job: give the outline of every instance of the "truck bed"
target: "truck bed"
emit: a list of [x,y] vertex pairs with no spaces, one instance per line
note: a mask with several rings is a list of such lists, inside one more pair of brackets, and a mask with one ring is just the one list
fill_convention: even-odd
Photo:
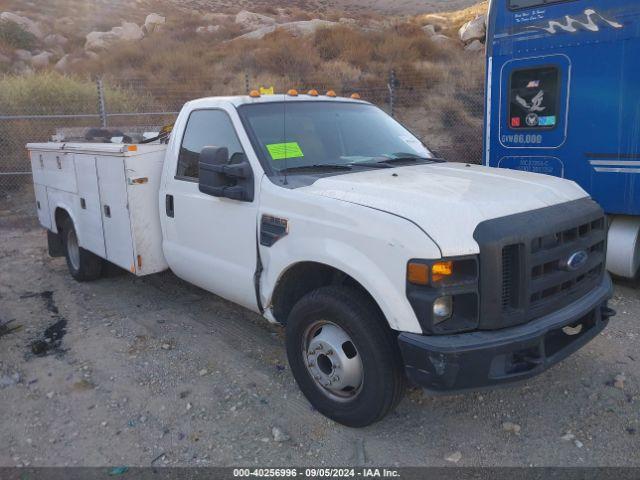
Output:
[[165,270],[167,266],[162,250],[162,236],[160,223],[158,194],[166,147],[162,144],[131,145],[106,143],[32,143],[27,145],[31,161],[39,222],[46,228],[57,233],[58,227],[56,220],[61,209],[66,210],[73,220],[81,247],[137,275],[146,275]]

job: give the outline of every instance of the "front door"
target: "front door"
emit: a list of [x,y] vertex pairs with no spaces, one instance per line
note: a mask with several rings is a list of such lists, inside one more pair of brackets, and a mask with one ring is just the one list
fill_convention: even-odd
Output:
[[180,147],[176,171],[167,177],[165,196],[161,213],[164,217],[164,251],[167,262],[176,275],[207,290],[253,310],[257,308],[254,279],[257,263],[256,231],[257,201],[247,202],[210,196],[199,191],[199,155],[202,149],[207,146],[228,148],[231,163],[244,156],[244,151],[230,117],[226,111],[218,109],[204,109],[191,111]]

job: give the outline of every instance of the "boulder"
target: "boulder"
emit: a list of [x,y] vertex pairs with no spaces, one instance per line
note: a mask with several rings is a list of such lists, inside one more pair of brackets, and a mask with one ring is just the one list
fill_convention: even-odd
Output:
[[32,67],[37,68],[35,69],[44,68],[49,65],[50,61],[53,56],[53,54],[49,52],[43,52],[33,56],[30,61]]
[[216,24],[225,22],[230,20],[234,20],[235,17],[227,14],[210,12],[202,15],[202,19],[206,22],[216,23]]
[[150,33],[156,32],[160,30],[162,25],[164,25],[166,21],[166,18],[155,13],[151,13],[146,17],[144,25],[144,29],[147,34]]
[[264,15],[244,10],[237,14],[235,18],[235,22],[241,26],[246,29],[256,30],[264,27],[276,25],[276,21],[274,18]]
[[475,40],[484,40],[486,36],[486,15],[479,15],[474,19],[466,23],[460,28],[459,33],[460,38],[465,44],[469,44]]
[[0,21],[5,21],[12,22],[18,24],[21,28],[35,36],[37,39],[41,40],[44,38],[44,34],[39,24],[27,18],[8,11],[0,14]]
[[24,62],[20,61],[13,63],[12,68],[12,70],[14,74],[23,76],[26,75],[30,75],[34,73],[34,71],[32,67]]
[[429,24],[422,27],[422,31],[428,36],[431,37],[435,35],[436,35],[436,30],[434,25]]
[[476,52],[484,52],[485,48],[485,46],[481,41],[476,39],[472,41],[472,42],[465,46],[465,50],[467,51]]
[[71,54],[66,54],[55,64],[54,69],[57,71],[61,73],[66,73],[73,62],[71,60],[72,58]]
[[261,39],[267,35],[277,30],[288,31],[291,35],[299,37],[312,34],[321,28],[331,28],[341,24],[340,23],[318,19],[312,19],[314,20],[297,21],[262,27],[246,34],[242,35],[237,38],[250,39]]
[[276,29],[276,24],[271,26],[266,26],[252,31],[235,38],[242,39],[262,39],[267,35],[274,32]]
[[22,49],[17,49],[16,51],[15,49],[15,54],[16,58],[20,61],[26,62],[30,62],[33,55],[30,51]]
[[196,28],[196,33],[201,34],[210,34],[218,32],[221,28],[220,25],[209,25],[207,26],[201,26]]
[[83,52],[71,54],[66,54],[55,64],[54,69],[62,73],[67,73],[72,66],[80,62],[84,62],[97,58],[98,56],[95,52],[87,51],[88,52]]
[[278,29],[285,30],[295,36],[303,36],[313,34],[319,29],[326,28],[331,28],[339,25],[339,23],[320,19],[314,19],[310,20],[291,22],[278,25]]
[[50,34],[44,37],[44,42],[46,46],[53,47],[64,47],[68,43],[68,39],[64,36],[59,34]]
[[121,27],[115,27],[111,30],[122,40],[129,41],[136,41],[141,39],[144,37],[144,33],[142,29],[136,24],[131,22],[123,22]]
[[112,28],[109,32],[90,32],[86,37],[85,50],[92,51],[110,48],[109,47],[114,43],[120,41],[136,41],[142,39],[144,36],[144,32],[137,24],[130,22],[123,22],[121,26]]
[[432,41],[439,44],[449,44],[453,43],[453,40],[449,37],[442,34],[436,34],[430,37],[431,41]]

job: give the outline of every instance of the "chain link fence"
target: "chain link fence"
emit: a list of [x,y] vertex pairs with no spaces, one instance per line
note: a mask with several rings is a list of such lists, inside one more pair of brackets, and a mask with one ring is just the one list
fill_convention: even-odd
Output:
[[[254,78],[247,75],[235,85],[220,85],[214,78],[197,83],[204,86],[197,89],[177,82],[169,85],[147,79],[129,78],[103,78],[95,82],[95,92],[66,96],[62,99],[48,99],[45,105],[35,105],[26,111],[14,108],[7,114],[0,113],[0,194],[12,191],[31,182],[31,168],[25,146],[28,142],[47,142],[61,129],[96,127],[123,129],[131,127],[154,129],[172,123],[184,103],[195,98],[220,95],[243,94],[249,89],[273,86],[268,82],[262,83],[260,78]],[[285,91],[292,87],[304,92],[316,88],[321,94],[332,88],[340,97],[357,93],[364,99],[377,105],[393,116],[427,144],[437,156],[450,161],[480,163],[482,155],[483,95],[482,87],[472,87],[462,91],[443,91],[428,84],[423,77],[402,76],[390,71],[388,77],[356,82],[329,82],[325,79],[305,79],[294,85],[273,85],[276,91]]]

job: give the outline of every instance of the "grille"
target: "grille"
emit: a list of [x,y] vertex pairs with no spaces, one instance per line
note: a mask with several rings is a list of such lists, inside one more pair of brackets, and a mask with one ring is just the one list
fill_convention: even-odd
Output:
[[[600,278],[604,270],[605,250],[605,224],[604,217],[560,232],[534,239],[531,243],[531,271],[530,308],[535,309],[540,305],[550,300],[576,291],[580,292],[592,288]],[[586,264],[575,271],[570,271],[563,265],[574,252],[583,251],[588,253]]]
[[[583,293],[594,287],[604,273],[606,226],[604,217],[571,228],[534,238],[530,242],[528,253],[523,244],[514,244],[505,246],[502,251],[502,312],[507,314],[527,305],[523,305],[523,298],[527,300],[530,314],[551,304],[559,307],[563,299],[567,303],[575,298],[577,294]],[[570,271],[566,266],[569,256],[580,251],[587,252],[588,258],[585,264],[574,271]],[[524,265],[529,273],[528,278],[523,278],[520,270]],[[521,296],[523,285],[528,285],[527,291]]]
[[518,307],[518,298],[519,260],[521,248],[519,244],[504,247],[502,251],[502,301],[501,303],[503,312],[507,312]]
[[[602,208],[591,199],[585,198],[561,204],[484,221],[475,228],[474,237],[480,248],[480,329],[492,330],[519,325],[552,313],[579,299],[602,283],[605,262],[607,226]],[[587,259],[581,264],[574,262],[571,269],[568,264],[573,255],[583,251],[587,253]]]

